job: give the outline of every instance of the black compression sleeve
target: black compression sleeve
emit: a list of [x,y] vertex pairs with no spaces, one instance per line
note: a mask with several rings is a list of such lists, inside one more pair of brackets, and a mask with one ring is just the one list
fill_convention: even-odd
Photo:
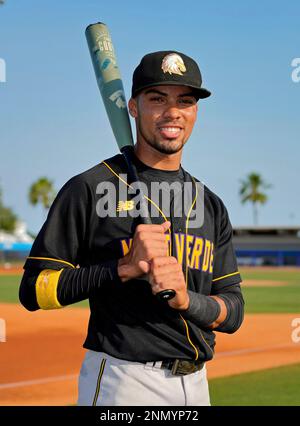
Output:
[[[227,314],[225,320],[216,328],[214,330],[227,333],[234,333],[241,326],[244,316],[244,302],[239,283],[233,285],[224,287],[221,292],[215,295],[223,300],[227,309]],[[220,313],[220,306],[218,302],[210,297],[187,290],[190,298],[190,304],[188,309],[182,313],[183,316],[201,328],[206,328],[212,324],[218,317]]]
[[61,305],[67,305],[87,299],[92,291],[100,288],[103,284],[111,282],[117,283],[121,283],[117,270],[118,264],[118,260],[114,260],[97,265],[93,265],[88,267],[83,267],[75,269],[69,269],[71,268],[64,269],[60,276],[57,291],[57,296],[58,300]]
[[21,303],[27,310],[32,311],[38,310],[39,308],[36,297],[35,286],[36,281],[39,274],[42,271],[38,269],[25,269],[20,285],[19,290],[19,299]]
[[224,302],[226,306],[227,310],[227,314],[226,318],[223,323],[222,323],[214,330],[218,331],[231,334],[238,330],[242,323],[244,318],[244,300],[241,292],[232,291],[218,295]]
[[199,294],[188,290],[189,297],[190,301],[188,309],[182,312],[183,317],[188,320],[189,320],[201,328],[206,328],[215,321],[218,317],[220,313],[221,308],[218,302],[212,298],[205,295]]
[[[57,290],[57,298],[60,304],[63,306],[75,303],[87,299],[91,293],[99,288],[106,283],[114,282],[115,283],[121,283],[117,270],[118,260],[111,261],[95,265],[73,269],[74,268],[65,268],[60,275]],[[39,306],[37,302],[35,287],[36,281],[42,269],[34,268],[30,268],[25,270],[20,286],[19,294],[19,298],[23,306],[28,310],[33,311],[39,309]]]

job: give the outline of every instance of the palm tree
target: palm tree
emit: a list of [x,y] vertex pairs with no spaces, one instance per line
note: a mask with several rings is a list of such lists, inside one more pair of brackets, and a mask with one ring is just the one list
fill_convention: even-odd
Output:
[[0,230],[2,230],[8,232],[12,232],[15,230],[18,218],[11,208],[4,206],[2,199],[2,191],[0,187]]
[[53,182],[46,177],[41,177],[35,182],[30,187],[28,196],[29,198],[29,202],[33,205],[42,204],[46,214],[50,207],[55,197],[55,191],[53,186]]
[[242,204],[248,202],[252,202],[253,206],[253,220],[255,225],[259,224],[258,223],[258,204],[265,204],[269,197],[261,190],[270,188],[272,185],[265,183],[260,174],[254,172],[249,174],[245,180],[240,181],[241,184],[239,192],[241,199]]

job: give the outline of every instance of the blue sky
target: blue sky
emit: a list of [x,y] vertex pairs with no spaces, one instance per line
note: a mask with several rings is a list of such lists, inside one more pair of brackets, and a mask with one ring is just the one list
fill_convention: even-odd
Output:
[[199,116],[193,134],[185,148],[182,165],[189,171],[204,182],[223,199],[229,211],[233,225],[252,225],[251,205],[241,205],[238,195],[239,181],[252,171],[260,173],[267,182],[272,184],[268,203],[260,209],[259,221],[261,225],[300,225],[299,174],[300,136],[300,84],[292,81],[292,60],[300,55],[300,4],[298,0],[282,1],[242,1],[230,0],[182,2],[177,0],[164,2],[75,0],[49,1],[28,0],[24,1],[6,0],[6,4],[0,8],[0,58],[5,59],[7,81],[0,84],[0,184],[3,190],[5,204],[11,206],[32,232],[38,232],[44,220],[42,209],[30,206],[27,197],[30,184],[44,174],[52,179],[57,190],[72,176],[78,174],[118,152],[97,87],[84,34],[85,26],[101,20],[109,26],[128,98],[130,93],[132,72],[143,55],[152,51],[174,49],[192,56],[200,65],[205,85],[214,95],[199,103]]

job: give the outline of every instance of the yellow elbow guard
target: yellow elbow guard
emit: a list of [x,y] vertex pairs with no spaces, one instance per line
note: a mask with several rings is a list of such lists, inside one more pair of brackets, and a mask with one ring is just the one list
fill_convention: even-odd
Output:
[[57,298],[57,288],[60,275],[63,269],[58,271],[50,269],[44,269],[38,276],[36,283],[36,292],[37,302],[40,308],[45,310],[61,308],[63,307],[59,302]]

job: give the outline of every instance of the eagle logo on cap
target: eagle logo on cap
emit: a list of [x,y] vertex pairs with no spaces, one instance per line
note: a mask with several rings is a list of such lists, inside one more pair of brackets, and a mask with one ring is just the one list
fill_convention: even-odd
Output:
[[169,54],[163,58],[162,65],[162,69],[164,73],[175,74],[179,75],[183,75],[184,72],[186,72],[186,68],[182,58],[177,54],[175,53],[171,53],[173,54]]

